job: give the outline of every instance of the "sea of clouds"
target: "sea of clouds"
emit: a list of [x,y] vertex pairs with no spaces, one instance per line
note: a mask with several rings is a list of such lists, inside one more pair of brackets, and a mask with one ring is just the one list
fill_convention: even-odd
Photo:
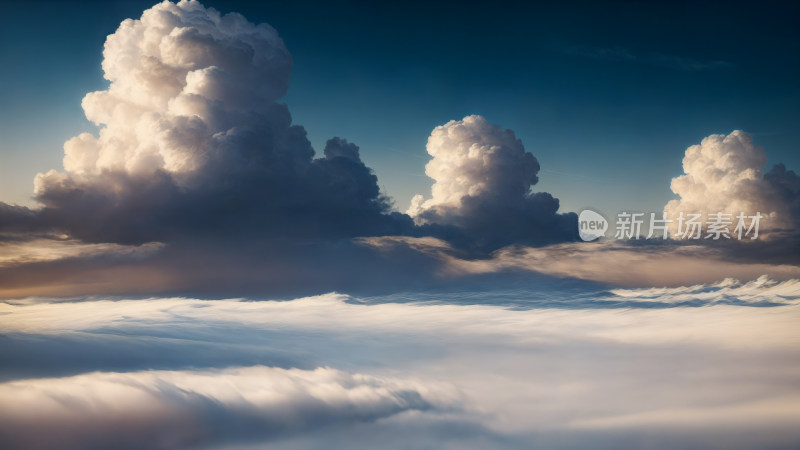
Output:
[[286,301],[204,300],[181,298],[133,299],[59,299],[31,298],[1,303],[0,442],[7,448],[258,448],[268,443],[271,448],[501,448],[623,448],[751,448],[755,445],[789,448],[798,442],[800,343],[800,280],[779,282],[764,277],[747,283],[729,279],[716,284],[666,288],[594,290],[543,294],[519,289],[469,295],[383,296],[360,298],[335,293]]

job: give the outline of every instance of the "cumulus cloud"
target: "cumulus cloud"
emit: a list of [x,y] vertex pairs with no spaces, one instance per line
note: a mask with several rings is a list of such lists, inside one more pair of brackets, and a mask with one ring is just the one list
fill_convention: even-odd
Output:
[[320,368],[310,371],[257,366],[204,371],[157,371],[126,373],[92,373],[66,378],[34,379],[0,383],[0,443],[9,448],[43,449],[56,447],[68,449],[141,448],[166,449],[195,447],[221,441],[277,438],[322,427],[373,421],[407,411],[444,407],[456,399],[452,392],[438,392],[418,382],[348,373],[328,368]]
[[511,131],[489,123],[484,117],[473,115],[435,128],[428,139],[427,151],[433,157],[426,167],[426,174],[435,180],[430,198],[426,199],[421,195],[415,195],[407,212],[421,225],[432,224],[452,226],[458,230],[449,237],[456,243],[482,249],[494,249],[513,243],[537,245],[574,239],[577,232],[577,217],[573,214],[558,214],[559,201],[547,193],[531,193],[531,187],[538,182],[539,163],[531,153],[526,152],[521,142]]
[[515,136],[475,115],[434,129],[427,148],[433,157],[426,172],[436,180],[430,200],[416,197],[408,215],[393,211],[391,199],[381,192],[376,175],[362,162],[358,145],[334,136],[317,155],[301,126],[293,124],[287,105],[278,102],[288,89],[293,59],[275,29],[266,24],[254,25],[236,12],[224,15],[193,0],[182,0],[176,4],[165,1],[143,12],[141,18],[125,20],[105,42],[102,66],[109,88],[85,95],[82,104],[86,117],[100,128],[97,134],[83,133],[64,143],[63,168],[36,175],[33,195],[42,207],[33,209],[0,204],[0,240],[14,233],[48,233],[85,242],[136,245],[160,241],[193,252],[198,242],[217,241],[220,248],[241,249],[243,242],[264,241],[309,243],[375,236],[437,236],[464,250],[486,252],[511,244],[539,245],[576,238],[576,215],[557,213],[559,202],[548,193],[530,193],[531,186],[537,182],[538,163]]
[[[768,238],[771,232],[792,231],[800,222],[800,177],[780,163],[766,173],[762,171],[768,159],[763,149],[754,145],[751,134],[738,130],[728,135],[715,134],[704,138],[699,145],[693,145],[687,149],[683,161],[684,174],[673,179],[671,183],[671,190],[681,198],[669,202],[664,208],[668,218],[675,219],[682,213],[702,213],[704,221],[708,214],[720,212],[732,214],[733,220],[741,212],[751,216],[759,212],[763,217],[760,223],[760,231]],[[671,223],[673,234],[677,231],[678,222]]]
[[[721,260],[720,255],[680,255],[676,260],[693,262],[664,276],[653,253],[630,247],[585,257],[600,265],[593,268],[572,256],[589,252],[570,245],[541,251],[510,249],[486,256],[509,244],[539,246],[577,239],[577,219],[574,213],[558,214],[559,201],[549,194],[531,192],[538,179],[539,163],[514,134],[475,115],[434,128],[426,147],[432,158],[425,171],[435,181],[430,197],[415,196],[407,215],[391,211],[391,200],[380,191],[377,176],[361,161],[361,148],[336,136],[316,155],[302,127],[293,124],[287,106],[278,102],[288,87],[292,59],[276,31],[266,24],[254,25],[236,13],[224,15],[190,0],[178,3],[163,2],[144,12],[139,20],[125,20],[105,44],[103,68],[110,87],[87,95],[82,103],[88,118],[99,125],[98,135],[84,133],[65,143],[63,169],[38,175],[34,187],[40,210],[0,204],[0,242],[9,255],[0,259],[0,296],[120,294],[185,294],[199,296],[305,295],[333,291],[356,293],[451,286],[469,279],[496,280],[522,270],[548,283],[556,277],[577,277],[593,281],[637,285],[646,282],[675,285],[683,280],[716,281],[732,274],[746,278],[765,273],[778,277],[795,276],[792,268],[753,264],[689,272],[686,268]],[[798,176],[780,165],[763,175],[764,154],[738,132],[726,137],[710,137],[686,158],[687,174],[675,180],[673,189],[682,196],[677,206],[727,208],[762,211],[765,224],[796,223],[800,208]],[[784,242],[748,258],[779,255],[773,262],[797,264]],[[624,255],[625,264],[609,263],[614,255]],[[46,235],[54,239],[18,242]],[[719,188],[722,195],[704,195]]]
[[9,224],[28,220],[44,231],[64,232],[82,241],[130,244],[206,237],[332,239],[382,235],[434,235],[471,250],[493,250],[512,243],[537,245],[575,239],[575,216],[557,214],[558,200],[546,193],[531,193],[540,165],[510,130],[503,130],[476,115],[435,128],[429,140],[428,151],[433,157],[426,170],[436,181],[431,199],[415,198],[409,213],[415,217],[391,211],[391,200],[379,190],[377,177],[361,160],[359,147],[338,136],[329,140],[318,159],[302,127],[293,124],[287,106],[278,102],[288,88],[292,58],[275,30],[266,24],[254,25],[235,13],[224,15],[190,0],[177,3],[163,2],[144,12],[139,20],[127,20],[106,40],[102,64],[109,89],[87,94],[82,103],[87,118],[100,127],[98,135],[83,133],[64,143],[63,171],[52,170],[36,176],[34,195],[43,207],[35,211],[4,205],[0,213],[0,228],[11,229]]
[[[207,233],[312,238],[337,238],[362,235],[397,234],[414,225],[408,217],[390,213],[390,201],[380,193],[375,175],[360,159],[358,147],[338,137],[329,141],[322,157],[317,158],[302,126],[293,125],[286,105],[277,103],[288,88],[292,59],[278,33],[267,24],[254,25],[237,13],[223,15],[196,2],[183,0],[177,4],[163,2],[144,12],[139,20],[125,20],[106,42],[103,54],[103,70],[110,83],[108,89],[87,94],[82,104],[87,117],[101,128],[97,136],[85,132],[64,144],[64,170],[39,174],[35,181],[35,197],[44,207],[38,214],[40,221],[85,241],[128,243],[171,240],[179,236]],[[23,214],[27,211],[3,211],[3,216]]]

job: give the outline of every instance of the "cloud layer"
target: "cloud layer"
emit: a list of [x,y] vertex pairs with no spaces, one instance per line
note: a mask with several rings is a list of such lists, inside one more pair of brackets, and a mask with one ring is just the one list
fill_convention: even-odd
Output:
[[455,397],[433,393],[421,383],[346,373],[328,368],[319,368],[312,371],[256,366],[202,371],[156,371],[125,373],[92,373],[66,378],[23,380],[0,384],[0,442],[7,448],[44,449],[57,447],[67,449],[145,448],[158,449],[186,448],[226,441],[270,440],[324,427],[373,421],[406,411],[446,407]]
[[[800,290],[797,280],[778,282],[764,278],[747,284],[734,281],[669,289],[572,289],[548,301],[540,290],[479,293],[466,305],[465,296],[389,297],[362,298],[333,294],[287,301],[209,301],[185,299],[57,301],[38,299],[0,304],[0,378],[0,447],[30,446],[76,448],[175,447],[216,448],[251,444],[253,448],[464,448],[631,448],[646,442],[649,448],[792,448],[798,439],[797,422],[800,393],[797,387]],[[505,297],[528,303],[511,308],[501,305]]]

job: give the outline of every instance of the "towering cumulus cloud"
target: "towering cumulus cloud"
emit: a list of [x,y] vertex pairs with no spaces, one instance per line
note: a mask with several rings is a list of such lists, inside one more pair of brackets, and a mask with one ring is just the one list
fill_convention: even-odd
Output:
[[[782,231],[791,231],[800,221],[800,177],[792,171],[787,171],[783,164],[776,165],[766,174],[762,170],[768,161],[764,150],[753,145],[751,134],[737,130],[728,135],[712,135],[703,139],[700,144],[688,147],[683,160],[684,175],[674,178],[671,183],[671,190],[681,198],[670,201],[665,207],[666,215],[674,220],[681,212],[707,214],[720,212],[729,213],[734,217],[741,212],[750,215],[760,212],[763,218],[759,226],[766,236]],[[672,222],[673,233],[678,223]]]
[[[434,129],[427,149],[434,157],[427,170],[436,181],[433,197],[426,202],[417,197],[409,215],[392,210],[391,200],[380,190],[376,175],[362,161],[359,146],[335,136],[315,153],[302,126],[293,124],[287,105],[279,102],[288,88],[293,59],[275,29],[266,24],[255,25],[236,13],[224,15],[197,2],[184,0],[176,4],[165,1],[145,11],[138,20],[125,20],[105,42],[102,66],[109,88],[86,95],[82,104],[87,118],[98,126],[97,134],[83,133],[64,143],[63,169],[40,174],[35,178],[36,209],[0,204],[0,243],[10,255],[0,268],[0,295],[19,296],[44,291],[66,295],[85,293],[192,293],[210,295],[308,294],[334,290],[385,289],[390,285],[424,284],[438,278],[451,255],[481,255],[510,244],[539,245],[574,239],[577,232],[576,215],[557,215],[558,201],[547,193],[530,194],[530,187],[537,182],[538,163],[514,135],[475,115]],[[42,247],[53,256],[67,250],[70,260],[42,260]],[[144,252],[124,248],[145,243]],[[10,253],[17,241],[29,243]],[[146,277],[147,283],[125,281]]]
[[531,187],[538,182],[539,163],[534,156],[526,151],[514,132],[489,123],[484,117],[473,115],[435,128],[428,139],[427,151],[434,158],[426,165],[426,174],[435,180],[431,198],[425,200],[422,195],[415,195],[408,212],[418,224],[438,224],[454,226],[459,230],[453,239],[481,249],[495,249],[514,242],[535,245],[575,239],[577,220],[574,214],[557,214],[560,202],[548,193],[531,193]]
[[322,158],[317,159],[302,127],[292,124],[287,106],[275,102],[286,93],[293,60],[274,28],[264,24],[254,25],[237,13],[223,15],[192,0],[177,3],[163,2],[144,12],[140,20],[126,20],[105,42],[103,70],[111,85],[107,90],[87,94],[82,103],[87,117],[101,127],[98,137],[85,133],[69,140],[64,147],[64,170],[39,174],[35,181],[35,198],[45,206],[40,214],[43,222],[83,240],[137,243],[222,231],[230,235],[298,236],[305,238],[395,234],[412,225],[409,218],[389,212],[389,203],[379,190],[375,175],[360,161],[358,147],[338,138],[330,140]]

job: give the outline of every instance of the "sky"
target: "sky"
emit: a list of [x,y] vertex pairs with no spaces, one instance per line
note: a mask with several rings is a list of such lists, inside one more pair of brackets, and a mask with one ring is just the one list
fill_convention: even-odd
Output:
[[[783,161],[790,169],[800,166],[796,129],[800,120],[798,8],[796,2],[767,2],[755,5],[744,2],[616,2],[561,2],[494,5],[448,2],[377,5],[372,2],[211,2],[207,4],[223,11],[239,11],[254,22],[268,22],[279,30],[294,58],[291,86],[285,98],[295,122],[304,126],[318,154],[329,137],[341,136],[361,146],[363,160],[373,169],[398,210],[405,212],[413,195],[428,190],[433,181],[424,175],[426,138],[433,127],[475,113],[514,131],[541,164],[539,188],[560,198],[563,211],[577,211],[588,206],[613,214],[622,210],[657,211],[675,195],[667,188],[670,179],[680,174],[683,151],[707,135],[742,129],[754,135],[756,144],[766,149],[770,164]],[[84,93],[107,86],[100,69],[102,43],[123,18],[136,16],[150,2],[13,2],[4,2],[1,53],[9,63],[2,74],[2,160],[0,164],[0,190],[5,200],[32,206],[32,176],[60,165],[63,141],[81,132],[94,130],[79,107]]]
[[[796,449],[800,440],[800,331],[800,141],[800,35],[798,3],[674,2],[553,2],[503,3],[233,2],[3,2],[0,17],[0,338],[0,447],[24,449],[370,449],[374,448],[509,449]],[[620,211],[646,211],[640,229]]]

